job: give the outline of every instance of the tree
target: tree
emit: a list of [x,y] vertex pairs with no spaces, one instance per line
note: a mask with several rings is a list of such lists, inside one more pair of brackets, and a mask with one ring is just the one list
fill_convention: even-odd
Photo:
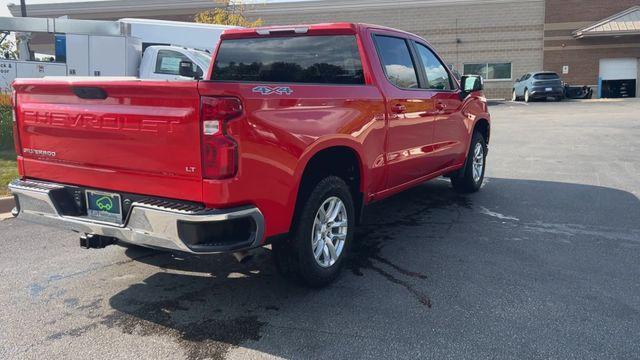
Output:
[[248,20],[245,16],[246,6],[241,0],[216,0],[218,6],[214,9],[201,12],[195,15],[194,21],[198,23],[202,23],[228,25],[246,27],[256,27],[262,25],[263,21],[259,18],[253,21]]
[[[5,59],[17,59],[17,50],[15,41],[12,40],[7,37],[5,37],[0,43],[0,58]],[[0,35],[0,40],[5,35],[3,34],[4,35]]]

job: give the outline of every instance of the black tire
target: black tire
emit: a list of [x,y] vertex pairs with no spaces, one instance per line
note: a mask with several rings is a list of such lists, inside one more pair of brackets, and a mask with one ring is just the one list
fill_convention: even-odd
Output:
[[514,88],[512,91],[512,101],[515,102],[519,100],[518,95],[517,97],[516,92]]
[[[470,193],[477,192],[481,187],[484,179],[484,175],[486,167],[486,160],[487,148],[485,140],[482,134],[476,131],[473,135],[464,170],[459,172],[456,176],[451,177],[451,182],[455,191],[462,193]],[[475,149],[478,143],[482,146],[482,170],[478,180],[474,180],[473,162]]]
[[[339,275],[344,264],[345,259],[348,255],[355,227],[355,213],[353,199],[348,186],[341,178],[334,176],[329,176],[320,181],[305,200],[300,210],[295,216],[295,221],[293,229],[289,238],[272,244],[273,256],[277,270],[285,277],[310,287],[323,287],[334,281]],[[321,206],[331,197],[336,197],[341,200],[346,210],[347,220],[347,234],[342,250],[337,259],[331,266],[322,267],[315,258],[312,247],[312,235],[315,218]]]

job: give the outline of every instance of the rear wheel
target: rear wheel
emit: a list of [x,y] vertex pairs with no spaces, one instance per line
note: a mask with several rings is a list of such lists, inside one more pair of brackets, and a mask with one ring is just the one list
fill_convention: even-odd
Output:
[[313,287],[321,287],[327,285],[338,277],[349,249],[354,230],[355,213],[352,197],[348,186],[340,177],[330,176],[320,181],[305,201],[300,211],[296,216],[296,222],[290,238],[273,244],[273,254],[277,269],[283,275],[305,285]]
[[524,97],[524,101],[527,103],[529,103],[531,101],[530,94],[528,89],[525,89]]
[[484,177],[486,161],[486,143],[483,135],[479,132],[474,132],[471,144],[465,166],[464,171],[460,171],[457,175],[451,178],[452,186],[457,192],[466,193],[470,193],[478,191],[481,187]]

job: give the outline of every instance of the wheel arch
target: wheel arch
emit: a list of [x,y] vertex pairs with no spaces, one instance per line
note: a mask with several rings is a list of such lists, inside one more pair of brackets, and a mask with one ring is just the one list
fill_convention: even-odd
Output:
[[477,131],[479,131],[483,136],[487,145],[489,144],[491,132],[489,119],[481,118],[475,122],[472,132],[472,134]]
[[364,204],[364,192],[367,174],[361,148],[361,144],[349,138],[333,138],[325,141],[318,142],[312,147],[306,150],[300,159],[295,175],[297,186],[295,190],[295,205],[293,209],[293,216],[292,227],[294,224],[296,215],[315,185],[323,178],[330,175],[338,176],[344,180],[350,188],[356,211],[356,219],[360,218]]

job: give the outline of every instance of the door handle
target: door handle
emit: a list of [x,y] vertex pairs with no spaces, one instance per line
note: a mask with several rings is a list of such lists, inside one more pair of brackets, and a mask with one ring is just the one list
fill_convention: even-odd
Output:
[[392,106],[392,112],[396,114],[402,114],[406,112],[406,106],[401,104],[396,104]]

